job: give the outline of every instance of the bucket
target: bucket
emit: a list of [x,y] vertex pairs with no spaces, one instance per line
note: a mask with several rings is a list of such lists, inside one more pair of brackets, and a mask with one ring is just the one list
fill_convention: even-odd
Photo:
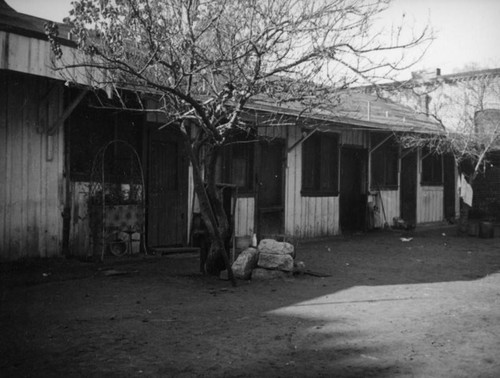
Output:
[[493,224],[492,222],[488,222],[484,221],[479,223],[479,236],[482,238],[493,238],[494,236],[494,229]]
[[474,222],[469,222],[467,226],[467,231],[469,236],[478,236],[479,231],[479,227],[478,223]]
[[235,237],[235,243],[236,249],[241,251],[242,250],[247,249],[251,244],[251,236],[237,236],[239,237]]

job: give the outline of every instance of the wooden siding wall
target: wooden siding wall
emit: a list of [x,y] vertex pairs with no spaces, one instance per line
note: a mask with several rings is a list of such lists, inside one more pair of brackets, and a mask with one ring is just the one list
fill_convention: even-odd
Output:
[[[48,41],[19,35],[0,30],[0,69],[4,69],[56,79],[71,80],[78,83],[86,85],[91,84],[89,79],[93,74],[95,78],[102,75],[94,69],[88,68],[79,68],[75,67],[62,71],[58,71],[51,69],[54,66],[53,55]],[[63,63],[69,65],[81,60],[81,54],[78,50],[62,45],[61,49],[63,53],[62,61],[57,63]]]
[[0,31],[0,69],[4,69],[48,77],[56,78],[54,71],[51,68],[51,52],[49,42],[9,33],[4,31]]
[[[297,238],[309,238],[323,236],[335,235],[339,234],[339,197],[304,197],[301,195],[302,177],[302,145],[298,145],[288,153],[287,160],[285,183],[285,235]],[[302,136],[299,128],[289,128],[288,148],[294,145]]]
[[417,193],[417,223],[436,222],[444,220],[444,190],[442,186],[419,186],[419,189]]
[[444,221],[444,186],[421,186],[422,172],[422,151],[420,150],[418,154],[418,171],[417,182],[419,183],[417,189],[417,224],[422,223],[435,222]]
[[252,197],[241,197],[237,199],[236,205],[235,226],[235,236],[252,236],[254,232],[255,208],[255,199]]
[[63,142],[63,131],[59,129],[52,135],[47,135],[46,129],[52,125],[62,113],[63,103],[63,87],[60,83],[37,77],[0,70],[0,259],[11,260],[27,257],[47,257],[61,254],[62,232],[62,216],[64,193],[63,170],[64,159]]
[[[246,196],[244,197],[238,197],[237,199],[235,211],[235,236],[252,236],[255,232],[255,215],[256,217],[255,208],[255,196]],[[275,138],[286,139],[287,135],[287,129],[283,126],[270,126],[266,127],[258,127],[258,134],[261,136],[273,139]]]
[[386,222],[389,226],[393,225],[393,218],[399,218],[400,214],[400,190],[381,190],[379,195],[375,195],[375,204],[378,210],[375,217],[375,222],[374,227],[378,228],[382,228]]
[[344,130],[341,134],[341,138],[340,143],[343,145],[357,146],[365,148],[368,148],[369,142],[368,133],[363,131],[355,130]]
[[[235,236],[252,236],[255,232],[255,198],[252,196],[246,196],[237,198],[235,218]],[[276,138],[286,139],[287,135],[287,130],[286,126],[270,126],[266,127],[258,127],[258,135],[272,139]]]

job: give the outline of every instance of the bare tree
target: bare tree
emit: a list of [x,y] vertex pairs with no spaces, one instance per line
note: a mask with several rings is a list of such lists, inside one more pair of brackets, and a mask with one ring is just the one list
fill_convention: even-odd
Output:
[[[413,88],[415,92],[426,100],[429,115],[439,121],[443,127],[442,133],[431,135],[404,135],[400,139],[405,147],[413,147],[428,148],[432,153],[452,155],[460,175],[464,176],[471,187],[477,176],[484,172],[489,163],[488,159],[491,152],[500,147],[500,120],[499,113],[494,109],[500,109],[500,76],[491,73],[478,71],[474,74],[464,73],[450,79],[435,80],[418,88]],[[459,226],[459,233],[467,232],[468,218],[471,207],[461,200],[461,206]]]
[[141,93],[156,93],[160,103],[159,109],[169,120],[167,124],[180,130],[184,137],[186,150],[193,168],[195,190],[200,202],[200,211],[211,238],[211,250],[207,263],[209,273],[217,273],[216,258],[222,256],[230,272],[223,241],[228,232],[228,224],[215,183],[214,167],[221,148],[237,130],[247,132],[254,126],[243,121],[241,114],[247,102],[257,95],[264,96],[270,101],[296,100],[305,97],[313,87],[317,90],[319,86],[329,93],[357,82],[369,83],[381,78],[390,78],[395,71],[408,68],[424,53],[432,38],[429,28],[424,28],[416,33],[403,24],[387,29],[376,28],[373,23],[389,5],[389,0],[231,0],[76,0],[66,22],[73,26],[72,34],[82,54],[75,58],[63,56],[54,25],[47,27],[53,50],[59,59],[54,63],[69,81],[76,80],[70,74],[75,68],[86,69],[85,75],[95,88],[107,88],[118,94],[121,87]]

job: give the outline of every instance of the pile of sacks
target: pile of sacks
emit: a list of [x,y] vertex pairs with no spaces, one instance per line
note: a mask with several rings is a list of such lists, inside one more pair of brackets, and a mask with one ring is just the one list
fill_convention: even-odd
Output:
[[249,280],[250,279],[264,279],[281,278],[289,276],[295,273],[299,273],[305,271],[305,266],[303,262],[296,262],[294,247],[291,243],[281,242],[271,239],[262,239],[257,248],[250,247],[241,252],[233,264],[232,269],[234,276],[239,279]]

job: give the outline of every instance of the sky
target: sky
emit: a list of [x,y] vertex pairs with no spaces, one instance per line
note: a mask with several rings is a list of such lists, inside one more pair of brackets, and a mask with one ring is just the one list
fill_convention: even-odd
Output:
[[[405,79],[410,77],[411,71],[424,70],[434,71],[440,67],[442,75],[464,71],[473,65],[479,68],[500,68],[500,44],[498,40],[500,36],[500,0],[394,0],[381,22],[390,25],[404,15],[406,21],[415,24],[415,28],[430,23],[436,38],[424,57],[407,72],[403,73]],[[69,12],[71,0],[6,0],[9,5],[19,12],[33,15],[55,21],[61,21]]]

